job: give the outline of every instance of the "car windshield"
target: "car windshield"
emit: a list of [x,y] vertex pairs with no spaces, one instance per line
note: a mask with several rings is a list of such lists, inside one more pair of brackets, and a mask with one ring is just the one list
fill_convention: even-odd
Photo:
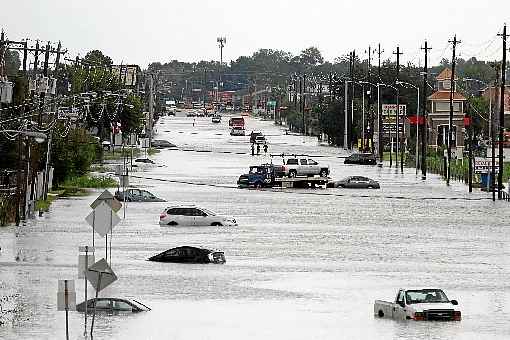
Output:
[[201,208],[202,211],[206,213],[208,213],[206,214],[210,216],[214,216],[217,214],[207,209],[203,208]]
[[442,303],[449,302],[448,298],[442,290],[436,289],[425,289],[423,290],[410,290],[406,292],[406,298],[407,304],[424,303]]

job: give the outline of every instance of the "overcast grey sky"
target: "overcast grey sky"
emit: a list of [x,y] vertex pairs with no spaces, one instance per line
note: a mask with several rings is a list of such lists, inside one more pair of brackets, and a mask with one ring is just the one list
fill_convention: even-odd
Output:
[[462,42],[459,46],[460,57],[467,58],[472,57],[494,59],[501,59],[501,38],[495,37],[506,21],[510,23],[510,0],[452,0],[448,1],[430,0],[426,1],[408,0],[385,1],[297,0],[259,0],[255,1],[227,0],[205,1],[191,0],[89,0],[85,1],[67,0],[1,0],[0,23],[10,40],[26,38],[56,41],[61,40],[72,56],[81,55],[92,49],[99,49],[113,58],[116,63],[135,63],[145,67],[152,61],[166,62],[175,59],[190,61],[219,59],[219,50],[216,41],[217,36],[224,36],[228,39],[224,51],[224,61],[234,60],[241,55],[249,55],[261,48],[281,49],[297,54],[306,47],[317,46],[328,61],[355,48],[361,57],[370,44],[375,47],[379,42],[384,50],[383,58],[393,57],[391,53],[399,43],[403,53],[402,62],[412,61],[417,64],[423,61],[420,47],[426,38],[432,47],[431,62],[436,63],[443,57],[452,55],[448,43],[455,33]]

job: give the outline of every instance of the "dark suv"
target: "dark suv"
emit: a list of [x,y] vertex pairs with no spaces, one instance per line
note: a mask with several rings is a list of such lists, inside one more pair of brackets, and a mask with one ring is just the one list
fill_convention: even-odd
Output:
[[377,164],[377,160],[375,155],[370,153],[356,153],[349,156],[344,160],[344,164],[350,164],[369,165],[375,165]]

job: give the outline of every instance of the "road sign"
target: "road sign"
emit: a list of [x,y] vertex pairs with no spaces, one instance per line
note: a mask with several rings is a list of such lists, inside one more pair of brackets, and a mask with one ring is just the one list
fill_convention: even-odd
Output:
[[86,221],[92,226],[97,233],[103,237],[109,233],[120,221],[120,219],[116,213],[109,206],[106,201],[102,201],[86,218]]
[[[382,115],[385,116],[394,116],[396,115],[396,111],[397,105],[395,104],[382,104]],[[406,116],[406,105],[402,104],[399,104],[399,117]]]
[[[477,173],[488,173],[492,171],[492,158],[489,158],[475,157],[474,164],[474,172]],[[495,157],[495,162],[494,171],[497,175],[499,172],[499,159]]]
[[74,280],[58,280],[57,304],[57,310],[60,311],[72,310],[76,310],[76,295],[74,283]]
[[102,290],[117,280],[117,276],[113,271],[104,258],[90,266],[85,275],[87,279],[95,289],[97,292]]
[[104,201],[109,205],[112,210],[116,212],[119,211],[122,206],[122,204],[107,190],[106,190],[98,196],[95,201],[91,203],[90,207],[93,209],[97,209],[96,208],[100,203]]

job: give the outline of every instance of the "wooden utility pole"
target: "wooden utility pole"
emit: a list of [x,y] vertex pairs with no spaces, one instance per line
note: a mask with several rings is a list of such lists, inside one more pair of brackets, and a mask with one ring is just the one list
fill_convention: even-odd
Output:
[[455,76],[456,54],[456,45],[462,42],[457,39],[455,35],[453,40],[449,41],[453,45],[452,52],[452,66],[450,82],[450,102],[449,125],[448,132],[447,155],[447,175],[446,184],[450,186],[451,156],[451,151],[453,123],[453,102],[455,90]]
[[503,33],[497,35],[502,37],[503,41],[503,52],[501,68],[500,100],[499,125],[498,123],[499,131],[499,162],[498,185],[498,199],[501,200],[502,199],[503,181],[503,152],[504,132],[505,124],[504,120],[505,98],[505,89],[506,67],[506,53],[507,51],[506,40],[509,35],[507,35],[507,28],[505,23],[503,30]]
[[423,78],[422,101],[422,109],[423,123],[421,126],[421,157],[422,161],[421,164],[422,176],[422,180],[426,180],[427,166],[427,155],[428,133],[428,117],[426,109],[427,109],[427,91],[428,83],[427,85],[428,69],[428,51],[432,49],[428,45],[425,39],[424,47],[420,48],[424,51],[424,61]]
[[[381,107],[380,100],[379,95],[380,97],[380,92],[379,90],[380,86],[378,85],[378,146],[379,160],[382,165],[383,159],[384,147],[383,140],[382,136],[383,136],[382,126]],[[385,51],[381,50],[381,46],[379,42],[378,47],[378,80],[377,84],[381,83],[381,54]]]
[[[395,123],[396,129],[395,136],[396,143],[395,164],[397,171],[398,169],[398,163],[399,147],[401,147],[400,142],[400,115],[398,83],[399,79],[400,57],[403,53],[400,50],[399,46],[397,46],[397,51],[392,53],[396,55],[396,71],[395,86],[397,95],[396,96],[396,112]],[[401,160],[400,158],[401,166],[401,172],[403,172],[403,153],[401,153]]]

